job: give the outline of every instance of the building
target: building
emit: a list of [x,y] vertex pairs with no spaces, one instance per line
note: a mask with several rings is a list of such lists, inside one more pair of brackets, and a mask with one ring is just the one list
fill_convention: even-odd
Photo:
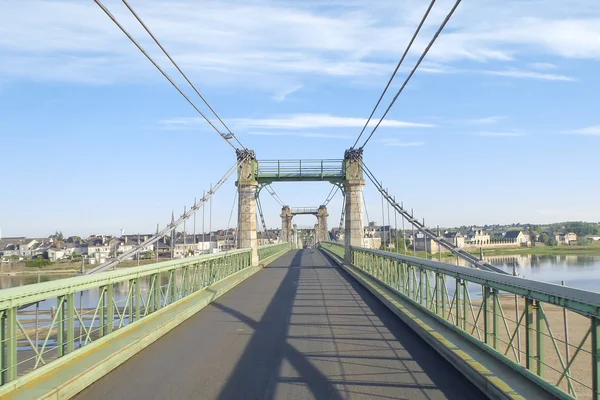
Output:
[[457,247],[462,248],[465,246],[465,238],[461,233],[457,232],[445,232],[443,236],[446,241],[452,244]]
[[569,233],[565,233],[555,234],[555,240],[557,241],[558,245],[570,245],[575,244],[576,241],[577,243],[578,238],[576,233],[572,232],[567,232]]
[[529,235],[525,235],[523,231],[509,231],[504,234],[503,239],[507,240],[511,243],[513,243],[521,245],[526,245],[530,244],[530,237]]
[[472,245],[482,245],[489,244],[491,240],[491,238],[489,234],[482,229],[473,228],[472,232],[469,236],[467,241]]
[[[420,232],[415,234],[414,248],[418,251],[425,251],[429,253],[434,253],[443,252],[446,250],[442,246],[423,233]],[[462,243],[464,246],[464,239]]]

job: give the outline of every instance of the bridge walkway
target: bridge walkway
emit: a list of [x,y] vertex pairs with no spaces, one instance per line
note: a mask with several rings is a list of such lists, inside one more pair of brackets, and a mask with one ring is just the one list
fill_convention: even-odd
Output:
[[288,253],[216,301],[76,396],[79,400],[128,398],[133,399],[350,399],[367,398],[390,399],[480,399],[485,397],[480,392],[365,289],[316,250],[296,250]]

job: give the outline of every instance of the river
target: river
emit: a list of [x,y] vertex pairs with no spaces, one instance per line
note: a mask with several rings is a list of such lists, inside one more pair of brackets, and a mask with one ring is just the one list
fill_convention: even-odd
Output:
[[[513,274],[513,266],[516,262],[516,271],[518,275],[527,279],[559,284],[564,280],[566,286],[582,289],[590,291],[600,292],[600,255],[506,255],[502,256],[484,256],[484,260],[504,270],[509,273]],[[461,261],[461,265],[466,265],[466,262]]]

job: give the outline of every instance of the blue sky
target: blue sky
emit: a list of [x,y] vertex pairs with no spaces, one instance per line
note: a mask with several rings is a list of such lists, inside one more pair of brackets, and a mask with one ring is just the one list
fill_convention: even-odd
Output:
[[[600,146],[599,79],[600,43],[600,4],[587,0],[523,0],[490,1],[464,1],[365,151],[365,162],[395,197],[431,225],[599,220],[598,150]],[[0,2],[0,164],[3,170],[0,223],[3,235],[47,235],[58,229],[73,234],[151,231],[169,221],[172,209],[178,214],[235,163],[234,154],[100,10],[92,1],[36,1]],[[427,5],[422,1],[334,1],[325,6],[319,1],[129,1],[246,146],[255,150],[259,159],[340,158],[355,140]],[[281,198],[292,206],[318,206],[331,189],[327,184],[279,184],[273,186]],[[450,7],[452,2],[439,0],[384,103],[386,106]],[[175,79],[176,73],[118,0],[104,2]],[[235,190],[232,179],[215,197],[213,227],[227,227]],[[371,184],[364,188],[370,220],[381,221],[381,201]],[[264,192],[262,200],[268,227],[279,227],[279,206]],[[330,204],[330,227],[338,224],[342,197],[337,196]],[[298,217],[296,223],[307,226],[315,222],[312,217]]]

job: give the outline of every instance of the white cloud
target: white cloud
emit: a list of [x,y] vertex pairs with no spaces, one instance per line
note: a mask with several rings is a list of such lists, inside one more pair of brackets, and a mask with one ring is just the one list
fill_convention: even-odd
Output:
[[[335,116],[327,114],[294,114],[292,115],[286,115],[269,118],[244,118],[234,119],[233,121],[236,126],[247,129],[251,128],[274,129],[312,129],[335,128],[362,128],[368,119],[364,118]],[[432,124],[409,122],[391,119],[387,119],[381,123],[380,128],[430,128],[436,126]],[[377,120],[370,120],[369,127],[376,125]]]
[[[138,1],[133,4],[152,30],[191,76],[203,84],[258,87],[277,97],[305,77],[322,76],[349,81],[366,81],[388,75],[411,34],[425,6],[421,0],[371,2],[364,0],[334,2],[325,7],[318,1],[303,2],[256,0],[207,0],[200,5],[194,1]],[[576,79],[569,76],[490,68],[489,63],[510,65],[532,57],[547,59],[551,57],[600,59],[600,3],[587,0],[507,0],[502,2],[480,1],[463,4],[426,59],[446,66],[424,65],[420,72],[441,74],[461,61],[460,68],[475,69],[486,63],[485,73],[509,77],[566,81]],[[28,0],[3,4],[0,22],[0,78],[99,83],[142,81],[161,78],[96,5],[72,0]],[[119,1],[109,1],[107,6],[162,64],[166,61]],[[448,9],[450,0],[439,1],[410,55],[411,60],[422,50]],[[532,63],[528,66],[534,70],[549,69],[550,63]]]
[[537,62],[533,63],[529,63],[528,66],[535,69],[539,69],[544,70],[553,69],[557,68],[555,64],[543,62]]
[[565,131],[562,133],[568,134],[583,135],[596,136],[600,136],[600,125],[595,125],[597,126],[592,126],[580,129]]
[[576,78],[564,75],[541,73],[530,71],[519,70],[513,69],[508,70],[484,71],[481,72],[490,75],[518,78],[524,78],[541,80],[560,81],[577,81]]
[[488,116],[490,117],[486,117],[471,119],[467,120],[466,122],[470,124],[479,125],[489,125],[496,124],[501,121],[506,119],[508,117],[504,116]]
[[263,136],[283,136],[290,137],[290,136],[307,138],[324,139],[345,139],[343,140],[355,139],[355,136],[346,135],[342,135],[327,133],[305,132],[287,131],[283,132],[279,131],[251,131],[246,134],[252,135]]
[[378,140],[378,143],[384,144],[385,146],[396,147],[417,147],[425,145],[425,141],[420,141],[404,142],[396,138],[384,138],[386,139],[382,139]]
[[289,95],[303,88],[303,85],[297,85],[287,89],[286,89],[279,93],[274,96],[272,98],[278,102],[281,102],[285,100]]
[[478,131],[480,132],[475,132],[474,135],[485,137],[515,137],[524,136],[525,134],[524,132],[518,131]]

